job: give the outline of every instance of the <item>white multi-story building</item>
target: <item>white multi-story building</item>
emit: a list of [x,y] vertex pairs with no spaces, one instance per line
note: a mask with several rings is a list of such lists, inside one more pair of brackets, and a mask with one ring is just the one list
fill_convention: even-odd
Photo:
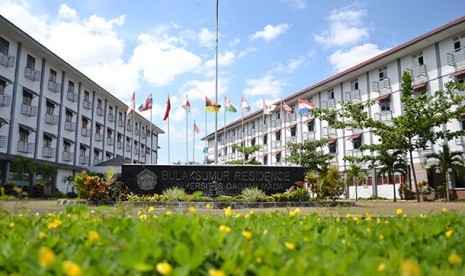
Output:
[[[279,107],[269,116],[264,116],[262,110],[252,113],[242,119],[231,123],[217,131],[218,163],[224,163],[230,160],[241,159],[242,155],[231,148],[233,144],[250,146],[256,144],[263,148],[251,157],[265,165],[285,165],[284,160],[287,154],[286,143],[290,141],[299,142],[307,139],[334,138],[324,151],[334,153],[333,163],[342,171],[348,166],[348,162],[344,161],[343,156],[359,156],[370,153],[359,150],[361,145],[374,143],[378,140],[368,129],[334,129],[325,121],[298,114],[298,98],[306,99],[312,102],[318,107],[326,109],[339,109],[343,101],[362,102],[374,99],[378,102],[369,109],[370,117],[386,122],[403,113],[400,99],[401,78],[404,71],[408,71],[412,74],[413,90],[433,92],[444,88],[444,84],[452,80],[463,82],[465,77],[465,16],[450,23],[396,47],[377,56],[282,99],[294,110],[290,116],[284,116],[279,102],[274,103]],[[367,185],[359,190],[359,196],[368,197],[374,195],[393,198],[392,185],[387,185],[387,179],[377,178],[374,169],[366,180]],[[427,150],[415,152],[415,166],[419,181],[429,178],[425,169],[425,155],[439,145],[433,145]],[[214,132],[206,137],[208,141],[208,159],[214,160],[215,147]],[[465,150],[465,137],[448,142],[452,149]],[[464,128],[465,118],[449,122],[444,128],[449,129]],[[456,181],[457,187],[463,187],[464,181]],[[397,184],[401,181],[400,177],[396,177]],[[351,188],[350,197],[354,196]]]
[[37,164],[50,163],[58,168],[57,183],[58,187],[62,186],[63,177],[77,173],[85,169],[91,169],[102,162],[116,158],[126,160],[126,162],[156,164],[158,156],[158,137],[163,131],[139,114],[127,115],[128,106],[104,89],[0,15],[0,184],[13,180],[18,181],[11,172],[11,161],[15,156],[20,155],[31,159]]

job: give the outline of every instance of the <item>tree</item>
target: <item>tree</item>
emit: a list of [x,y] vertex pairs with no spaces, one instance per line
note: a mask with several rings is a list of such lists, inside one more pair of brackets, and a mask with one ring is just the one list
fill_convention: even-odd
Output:
[[[451,139],[465,133],[461,130],[455,131],[445,131],[440,127],[452,119],[458,118],[465,108],[461,103],[465,98],[455,91],[458,90],[465,91],[464,85],[457,82],[450,82],[445,85],[446,90],[439,90],[431,94],[414,92],[412,86],[412,78],[408,72],[404,72],[402,78],[401,93],[401,101],[403,109],[403,114],[393,118],[391,122],[384,122],[370,115],[368,111],[370,106],[376,103],[374,99],[363,103],[354,104],[350,102],[345,102],[341,103],[343,109],[336,111],[340,119],[333,122],[332,127],[341,129],[348,128],[359,128],[368,129],[379,138],[379,143],[360,149],[368,149],[373,152],[379,152],[391,150],[398,150],[409,154],[410,165],[416,192],[417,200],[420,201],[420,197],[413,160],[413,152],[416,150],[423,150],[427,148],[430,143],[434,144],[440,139]],[[314,109],[314,116],[324,120],[331,121],[334,110]]]
[[378,171],[377,176],[387,176],[389,182],[391,182],[393,186],[393,201],[396,202],[396,191],[394,175],[397,171],[398,172],[405,176],[409,175],[408,174],[408,168],[405,162],[404,156],[402,151],[398,150],[394,151],[392,150],[380,149],[379,154],[370,160],[371,164],[370,163],[369,168],[380,168]]
[[253,153],[258,151],[262,148],[258,145],[254,145],[250,146],[247,147],[236,144],[232,144],[232,149],[237,151],[243,154],[243,158],[245,158],[241,161],[244,163],[249,163],[249,156],[253,154]]
[[50,184],[50,183],[54,183],[54,180],[56,176],[57,170],[56,166],[54,166],[48,163],[44,163],[46,164],[39,165],[37,168],[37,172],[41,175],[44,182]]
[[448,202],[450,195],[449,189],[450,189],[449,185],[450,173],[455,173],[460,175],[464,172],[465,168],[465,161],[463,156],[464,152],[460,151],[451,151],[449,145],[443,142],[442,147],[437,153],[435,152],[426,155],[427,160],[432,159],[434,163],[429,168],[435,170],[437,169],[441,175],[445,180],[446,190],[446,196]]
[[321,149],[329,143],[329,139],[322,139],[320,140],[306,140],[302,143],[297,143],[289,142],[287,145],[290,153],[285,159],[287,163],[296,164],[300,164],[304,169],[306,173],[312,170],[316,171],[321,173],[324,167],[327,166],[330,160],[333,159],[333,155],[330,153],[324,153]]
[[[358,188],[359,182],[360,180],[365,178],[367,174],[366,173],[364,169],[360,166],[355,164],[356,163],[351,163],[348,169],[345,170],[345,172],[347,176],[348,179],[352,179],[354,181],[355,189],[355,198],[356,202],[358,198]],[[347,186],[347,191],[349,191],[348,187]]]
[[19,155],[13,159],[13,160],[11,164],[11,171],[17,173],[22,182],[24,181],[24,176],[29,173],[29,180],[28,184],[29,188],[29,193],[33,192],[32,191],[32,186],[30,182],[30,176],[36,171],[36,167],[34,163],[29,159],[23,156]]

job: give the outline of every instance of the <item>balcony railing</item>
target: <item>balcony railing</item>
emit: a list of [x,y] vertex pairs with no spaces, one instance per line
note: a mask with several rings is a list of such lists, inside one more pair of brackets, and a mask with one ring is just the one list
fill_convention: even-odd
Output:
[[348,150],[347,153],[348,156],[355,157],[363,157],[363,152],[359,149],[351,149],[353,150]]
[[81,135],[84,137],[89,137],[90,135],[90,129],[85,128],[81,128]]
[[123,143],[121,142],[117,142],[117,149],[123,149]]
[[83,165],[87,165],[88,161],[88,156],[82,155],[80,155],[79,158],[79,164]]
[[279,140],[280,141],[272,141],[272,147],[275,148],[280,148],[282,144],[283,143]]
[[15,62],[16,60],[15,56],[9,56],[2,53],[0,53],[0,63],[2,66],[10,68],[15,66]]
[[65,121],[65,124],[64,129],[68,131],[75,131],[76,129],[76,123],[72,123],[72,122]]
[[95,136],[95,141],[101,142],[102,140],[102,134],[98,133],[96,133]]
[[112,138],[107,138],[106,143],[108,144],[106,145],[112,146],[114,142],[113,143],[114,139]]
[[18,147],[17,151],[23,153],[32,154],[34,151],[34,143],[30,143],[22,141],[19,141],[18,143]]
[[381,96],[382,95],[391,93],[391,89],[390,80],[389,78],[384,78],[383,80],[379,81],[373,81],[372,84],[372,91],[375,92],[379,92]]
[[55,148],[45,147],[42,150],[42,156],[46,158],[51,158],[55,157],[56,153],[56,149]]
[[280,128],[281,126],[281,119],[274,119],[276,120],[272,120],[272,127],[275,127]]
[[57,125],[58,123],[58,116],[56,115],[50,114],[46,114],[45,117],[45,122],[48,124],[53,125]]
[[254,128],[252,129],[248,129],[247,132],[248,136],[252,136],[256,134],[256,129]]
[[97,115],[99,116],[103,116],[104,113],[102,108],[101,107],[97,107],[96,112]]
[[49,81],[48,84],[48,90],[50,90],[50,91],[55,93],[59,93],[61,89],[61,84],[59,83],[57,83],[53,81]]
[[72,102],[76,102],[78,97],[77,93],[75,93],[72,91],[68,90],[67,93],[67,99]]
[[115,117],[113,113],[109,113],[108,116],[108,121],[110,122],[114,122],[115,118]]
[[36,117],[37,115],[37,106],[33,106],[25,104],[22,104],[21,107],[21,113],[29,117]]
[[380,111],[382,112],[376,113],[374,115],[375,120],[378,120],[384,122],[388,122],[392,121],[392,111]]
[[10,95],[0,95],[0,107],[9,107],[10,105],[10,99],[11,99]]
[[309,131],[311,132],[307,132],[303,133],[303,139],[306,140],[315,140],[315,132],[313,131]]
[[420,82],[426,80],[427,80],[427,74],[426,65],[424,64],[420,65],[417,65],[412,67],[410,70],[413,80],[414,84],[416,82]]
[[127,130],[128,132],[132,132],[132,126],[131,125],[127,125],[126,131]]
[[129,145],[126,146],[126,151],[129,152],[131,152],[131,146]]
[[267,125],[265,124],[260,124],[258,127],[259,132],[263,132],[267,130]]
[[6,148],[7,141],[7,137],[5,136],[0,136],[0,148]]
[[29,68],[25,68],[25,77],[30,80],[33,81],[39,81],[41,76],[41,71],[36,71],[33,69]]
[[334,99],[329,99],[327,100],[322,102],[322,108],[329,109],[331,108],[332,109],[336,108],[336,100]]
[[292,123],[296,123],[297,121],[297,117],[299,116],[295,113],[293,113],[289,115],[288,120],[289,118],[288,122]]
[[120,120],[118,120],[118,126],[120,127],[124,127],[124,121]]
[[63,161],[68,162],[72,161],[74,157],[74,153],[70,152],[63,152],[62,159]]
[[356,89],[356,90],[345,92],[345,100],[348,102],[357,103],[361,102],[361,94],[359,89]]
[[146,157],[146,153],[147,152],[143,151],[141,153],[141,158],[145,158]]
[[102,159],[100,158],[94,158],[93,161],[94,166],[95,165],[101,163],[102,161]]
[[463,49],[457,52],[455,51],[447,53],[447,64],[456,68],[456,69],[465,66],[465,50]]
[[322,132],[322,136],[327,137],[335,138],[337,135],[337,130],[335,128],[327,127],[323,127]]
[[83,100],[83,108],[89,110],[92,108],[92,102],[88,100]]

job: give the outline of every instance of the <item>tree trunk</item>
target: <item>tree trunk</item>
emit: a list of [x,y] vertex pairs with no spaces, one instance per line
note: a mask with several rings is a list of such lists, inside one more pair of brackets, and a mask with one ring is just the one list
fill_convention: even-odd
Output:
[[393,178],[392,174],[390,173],[388,173],[388,177],[390,180],[391,182],[392,180],[393,190],[393,202],[394,202],[398,201],[396,199],[396,195],[395,180]]
[[356,176],[355,181],[355,201],[359,200],[358,199],[358,179]]
[[413,162],[413,157],[412,150],[409,150],[410,159],[410,163],[413,177],[414,185],[416,191],[415,192],[417,198],[417,202],[420,202],[420,196],[418,187],[417,183],[416,174]]

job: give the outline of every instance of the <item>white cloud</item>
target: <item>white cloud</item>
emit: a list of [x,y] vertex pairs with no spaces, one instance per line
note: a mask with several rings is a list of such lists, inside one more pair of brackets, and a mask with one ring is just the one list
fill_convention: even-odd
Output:
[[340,50],[340,49],[336,51],[329,57],[329,61],[333,66],[338,73],[368,59],[373,57],[387,50],[388,49],[379,49],[377,45],[368,43],[362,45],[354,47],[346,51]]
[[365,10],[333,10],[328,18],[330,22],[329,30],[315,36],[314,38],[316,42],[330,46],[345,46],[354,44],[369,37],[369,28],[362,26],[362,19],[366,14]]
[[274,26],[270,25],[266,25],[262,31],[258,31],[250,37],[252,38],[250,39],[262,39],[266,41],[270,41],[275,39],[279,36],[285,33],[289,27],[289,25],[287,24],[279,24],[281,25]]
[[289,3],[293,8],[298,9],[305,9],[307,6],[307,1],[305,0],[281,0],[281,1]]
[[214,32],[212,32],[206,28],[202,28],[198,34],[197,37],[200,43],[205,46],[208,47],[214,47],[215,45],[216,36]]
[[286,83],[280,80],[275,80],[271,75],[267,75],[258,79],[250,79],[245,82],[250,87],[244,90],[244,95],[253,97],[256,96],[266,96],[267,98],[271,97],[275,98],[281,93],[282,87],[286,85]]
[[[230,51],[225,51],[227,52],[221,53],[218,56],[218,62],[219,66],[224,67],[228,66],[234,63],[236,57],[234,52]],[[208,68],[214,68],[216,63],[216,61],[214,57],[213,59],[207,60],[205,63],[205,67]]]
[[[215,100],[215,78],[210,80],[206,80],[202,81],[198,80],[191,80],[187,82],[182,86],[181,90],[183,93],[188,95],[190,100],[196,100],[196,99],[204,101],[206,95],[208,97],[212,100]],[[220,105],[221,101],[222,95],[227,92],[227,88],[225,85],[227,81],[219,77],[218,80],[218,94]]]
[[298,58],[288,60],[286,64],[279,64],[275,70],[279,72],[292,73],[297,70],[304,66],[308,58],[312,56],[312,54],[307,54],[309,55],[304,55],[297,57]]

